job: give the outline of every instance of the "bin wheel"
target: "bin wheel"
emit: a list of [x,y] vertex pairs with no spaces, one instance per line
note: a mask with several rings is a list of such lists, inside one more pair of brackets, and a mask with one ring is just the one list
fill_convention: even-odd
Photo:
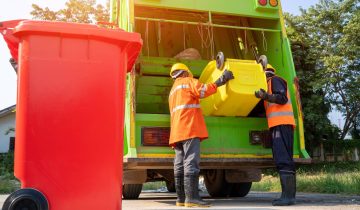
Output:
[[142,184],[124,184],[123,187],[123,198],[126,199],[138,199],[139,196],[141,192],[142,188]]
[[224,170],[206,170],[206,172],[204,175],[204,179],[206,188],[208,192],[211,197],[227,197],[229,194],[229,184],[226,182],[224,174]]
[[166,181],[166,187],[168,191],[169,192],[173,192],[171,193],[176,192],[175,186],[175,182],[173,181]]
[[216,57],[216,63],[217,69],[222,70],[223,70],[225,62],[225,57],[223,53],[223,52],[220,51],[220,53],[219,51]]
[[231,188],[230,197],[245,197],[249,192],[251,188],[252,184],[252,182],[245,182],[243,183],[231,183]]
[[16,191],[13,193],[6,199],[2,208],[2,210],[48,210],[49,208],[48,202],[46,198],[42,193],[37,190],[28,188],[24,188],[26,189],[21,189]]

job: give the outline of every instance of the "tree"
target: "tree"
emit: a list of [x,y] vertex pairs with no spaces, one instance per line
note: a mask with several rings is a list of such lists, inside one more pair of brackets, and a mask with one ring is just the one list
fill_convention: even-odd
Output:
[[[340,139],[344,139],[346,135],[354,125],[354,120],[360,112],[360,59],[360,51],[359,47],[360,33],[359,0],[320,0],[320,2],[306,10],[301,10],[302,14],[297,17],[293,17],[289,22],[299,35],[297,39],[303,43],[302,47],[306,47],[306,59],[302,60],[303,64],[310,64],[314,70],[308,76],[306,83],[312,87],[314,92],[322,94],[329,103],[343,113],[345,122],[343,127],[341,128]],[[316,111],[320,110],[317,107]]]
[[15,133],[15,128],[9,128],[9,129],[5,131],[5,135],[9,135],[11,133]]
[[290,40],[295,67],[297,71],[297,75],[299,79],[301,98],[304,115],[304,124],[305,136],[307,151],[311,151],[315,148],[320,145],[322,139],[334,140],[338,138],[338,129],[331,125],[331,123],[327,116],[331,108],[331,104],[326,100],[324,91],[321,89],[314,89],[313,84],[318,82],[319,78],[316,77],[316,65],[319,58],[319,54],[312,50],[311,42],[305,29],[304,28],[305,23],[303,21],[301,16],[294,16],[286,13],[285,18],[288,36]]
[[32,4],[33,10],[30,12],[34,19],[70,22],[86,23],[105,22],[109,22],[109,1],[105,7],[100,4],[96,4],[96,0],[68,0],[65,4],[65,8],[57,11],[51,11],[48,7],[42,8],[36,4]]
[[354,125],[350,132],[352,137],[352,139],[356,140],[360,140],[360,112],[354,121]]

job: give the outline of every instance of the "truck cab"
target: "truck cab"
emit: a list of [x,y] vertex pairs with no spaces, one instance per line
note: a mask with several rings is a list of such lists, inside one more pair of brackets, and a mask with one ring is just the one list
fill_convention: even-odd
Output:
[[[173,82],[169,75],[170,68],[175,63],[180,62],[186,64],[191,70],[195,78],[199,78],[209,62],[214,61],[218,51],[222,51],[227,58],[250,61],[257,61],[260,55],[266,55],[270,64],[276,68],[277,74],[287,81],[296,122],[294,133],[294,159],[296,163],[310,163],[311,159],[305,149],[303,123],[298,84],[288,37],[285,30],[280,1],[276,0],[228,0],[224,1],[212,0],[112,0],[111,5],[111,21],[126,31],[140,33],[143,40],[142,52],[131,72],[127,76],[124,152],[123,198],[138,198],[143,183],[162,180],[166,182],[169,191],[175,191],[173,180],[173,165],[174,151],[168,145],[170,129],[170,119],[168,98]],[[251,183],[261,181],[261,169],[274,167],[268,128],[263,102],[259,101],[246,116],[222,116],[206,115],[205,119],[210,138],[201,143],[201,159],[200,166],[207,190],[211,196],[245,196],[251,188]]]

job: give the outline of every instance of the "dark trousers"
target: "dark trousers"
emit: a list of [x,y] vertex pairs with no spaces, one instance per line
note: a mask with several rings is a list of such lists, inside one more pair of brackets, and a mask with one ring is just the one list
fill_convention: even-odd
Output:
[[290,173],[295,174],[295,166],[293,158],[293,147],[294,137],[293,126],[291,125],[281,125],[273,127],[270,130],[272,134],[272,148],[273,156],[277,169],[280,173]]
[[174,172],[175,176],[178,175],[183,175],[188,176],[195,175],[199,174],[200,170],[199,168],[200,158],[200,139],[198,138],[193,138],[180,142],[176,143],[175,148],[174,146],[175,151],[174,168]]

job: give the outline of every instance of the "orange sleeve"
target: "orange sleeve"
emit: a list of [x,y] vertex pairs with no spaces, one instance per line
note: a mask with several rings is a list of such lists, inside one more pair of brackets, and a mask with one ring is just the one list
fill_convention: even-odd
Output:
[[216,83],[204,84],[200,82],[196,79],[193,79],[191,83],[191,91],[194,97],[197,98],[205,98],[215,93],[216,93],[217,89]]

